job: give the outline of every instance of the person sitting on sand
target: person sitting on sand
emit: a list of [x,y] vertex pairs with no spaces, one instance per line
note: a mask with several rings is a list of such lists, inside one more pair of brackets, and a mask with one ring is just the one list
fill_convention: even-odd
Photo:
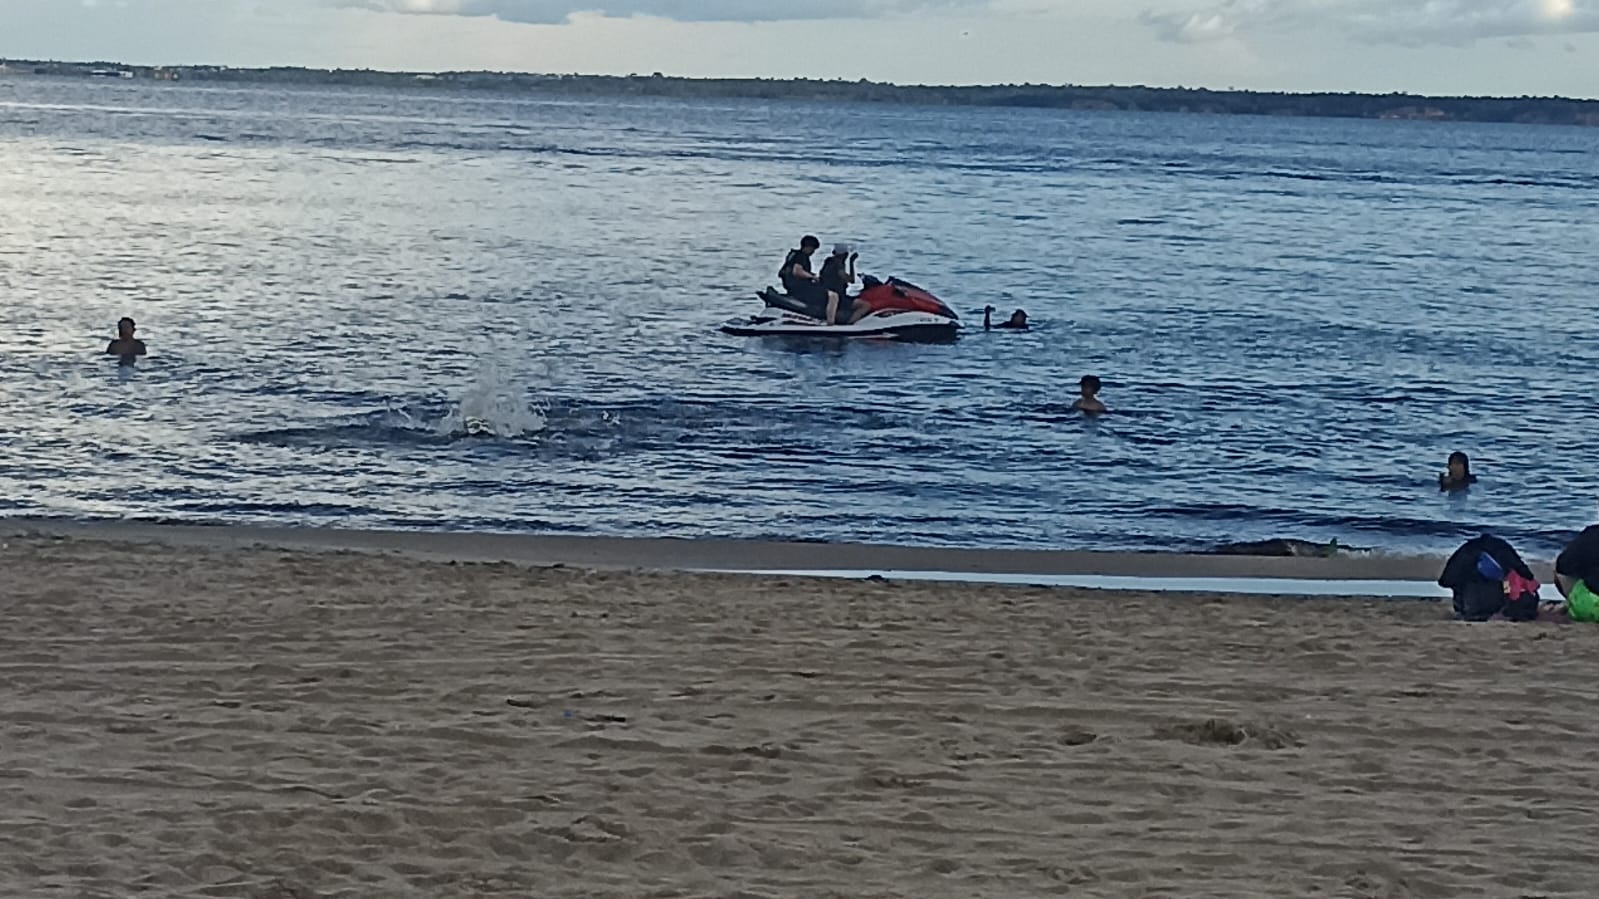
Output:
[[1028,314],[1022,309],[1016,309],[1008,320],[997,325],[992,324],[991,317],[993,312],[998,311],[992,306],[986,306],[984,312],[984,331],[996,329],[1021,330],[1029,330]]
[[1567,599],[1567,615],[1574,621],[1599,622],[1599,524],[1584,529],[1558,556],[1555,563],[1555,583],[1561,595]]
[[135,338],[136,324],[132,318],[124,317],[118,321],[118,337],[109,343],[104,353],[119,357],[119,365],[134,365],[138,357],[148,354],[144,342]]
[[1451,454],[1448,459],[1446,471],[1439,476],[1439,486],[1441,492],[1457,492],[1466,490],[1478,481],[1476,477],[1471,471],[1469,457],[1465,453],[1457,451]]
[[1098,399],[1098,395],[1102,388],[1101,379],[1094,375],[1085,375],[1080,381],[1080,396],[1072,405],[1072,409],[1090,416],[1102,415],[1108,412],[1108,408]]

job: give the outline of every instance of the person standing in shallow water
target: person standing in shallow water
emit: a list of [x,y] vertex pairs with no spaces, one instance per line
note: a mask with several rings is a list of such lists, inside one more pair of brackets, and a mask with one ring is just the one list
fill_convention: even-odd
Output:
[[1098,395],[1102,388],[1101,379],[1094,375],[1086,375],[1080,381],[1080,397],[1072,404],[1072,408],[1089,416],[1103,415],[1109,411],[1105,404],[1098,399]]
[[1451,454],[1448,459],[1446,471],[1439,476],[1439,487],[1442,492],[1453,492],[1464,491],[1477,482],[1477,478],[1471,471],[1469,458],[1465,453],[1457,451]]
[[118,357],[120,365],[134,365],[139,357],[148,354],[144,342],[135,338],[136,324],[132,318],[124,317],[118,321],[118,337],[109,343],[105,352],[106,354]]

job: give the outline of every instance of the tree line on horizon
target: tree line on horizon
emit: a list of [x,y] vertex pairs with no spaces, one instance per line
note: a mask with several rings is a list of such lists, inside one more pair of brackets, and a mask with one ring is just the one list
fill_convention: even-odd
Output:
[[296,67],[238,68],[215,66],[127,66],[109,62],[71,63],[12,60],[4,71],[63,77],[101,75],[182,81],[473,90],[565,96],[634,96],[691,99],[743,99],[1150,112],[1381,119],[1599,126],[1599,100],[1552,97],[1444,97],[1401,93],[1379,94],[1348,92],[1295,93],[1177,87],[1010,84],[962,86],[902,85],[864,80],[729,78],[689,78],[660,75],[547,75],[490,71],[417,73],[356,69],[328,70]]

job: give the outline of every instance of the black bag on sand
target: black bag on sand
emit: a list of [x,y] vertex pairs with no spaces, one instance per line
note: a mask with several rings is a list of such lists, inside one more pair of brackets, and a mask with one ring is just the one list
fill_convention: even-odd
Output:
[[1493,535],[1485,534],[1465,542],[1447,561],[1438,580],[1439,585],[1452,591],[1455,616],[1464,621],[1485,622],[1498,613],[1513,621],[1530,621],[1538,618],[1539,598],[1535,588],[1536,581],[1530,569],[1509,543]]

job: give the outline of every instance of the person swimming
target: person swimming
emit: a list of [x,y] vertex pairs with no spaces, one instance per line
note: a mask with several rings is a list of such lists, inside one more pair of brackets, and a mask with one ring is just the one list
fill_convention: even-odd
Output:
[[1465,453],[1456,451],[1448,457],[1446,471],[1439,476],[1439,487],[1441,492],[1455,492],[1464,491],[1477,482],[1477,478],[1471,471],[1469,458]]
[[148,354],[144,342],[135,338],[136,324],[132,318],[124,317],[118,321],[118,337],[108,344],[105,354],[119,357],[119,365],[134,365],[139,357]]
[[984,331],[996,329],[1029,330],[1028,314],[1022,309],[1016,309],[1008,320],[997,325],[993,324],[991,318],[993,312],[998,311],[992,306],[986,306],[984,312]]
[[1108,409],[1103,402],[1098,399],[1098,395],[1102,388],[1102,383],[1100,378],[1094,375],[1085,375],[1080,381],[1080,397],[1072,403],[1072,409],[1090,416],[1095,416],[1107,413]]

